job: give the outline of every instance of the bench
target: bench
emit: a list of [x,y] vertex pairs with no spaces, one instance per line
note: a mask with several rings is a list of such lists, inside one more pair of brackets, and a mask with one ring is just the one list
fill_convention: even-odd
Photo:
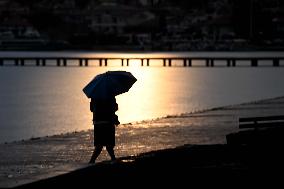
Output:
[[227,135],[226,136],[227,144],[234,145],[254,145],[275,144],[279,144],[283,142],[284,142],[284,115],[278,115],[276,116],[251,117],[249,117],[239,118],[239,127],[240,131],[236,133],[231,133]]
[[239,118],[239,129],[245,129],[252,128],[256,129],[265,128],[282,127],[284,126],[284,115],[280,115],[278,116],[273,116],[257,117],[253,117]]

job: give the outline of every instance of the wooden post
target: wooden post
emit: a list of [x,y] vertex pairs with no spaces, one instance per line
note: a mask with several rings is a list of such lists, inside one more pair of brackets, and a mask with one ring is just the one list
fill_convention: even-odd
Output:
[[126,59],[126,63],[128,67],[129,65],[129,59]]
[[273,66],[275,67],[279,67],[280,66],[279,61],[279,59],[273,59]]
[[124,66],[124,59],[121,59],[121,66]]
[[214,67],[214,59],[210,59],[210,66],[213,67]]
[[230,67],[231,65],[231,60],[229,59],[227,59],[227,67]]
[[166,59],[163,59],[163,65],[165,68],[166,64]]
[[206,59],[206,67],[209,67],[209,59]]
[[65,57],[63,60],[63,66],[67,66],[67,59]]
[[80,58],[79,61],[79,66],[83,66],[83,59]]
[[19,59],[15,59],[14,62],[15,60],[15,66],[18,66],[19,64]]
[[46,66],[46,59],[44,57],[42,60],[42,66]]
[[254,59],[251,59],[251,66],[253,67],[257,67],[258,65],[257,59],[256,58],[252,58]]
[[105,66],[109,65],[108,64],[108,59],[105,59]]
[[23,66],[24,66],[24,59],[22,57],[20,60],[20,65]]
[[169,59],[169,66],[172,66],[171,61],[172,63],[172,59]]
[[57,66],[60,66],[61,62],[61,61],[58,57],[57,62]]
[[36,60],[36,66],[40,66],[40,59],[38,57]]
[[231,62],[232,60],[232,66],[235,67],[236,65],[236,59],[232,59]]
[[192,65],[192,59],[188,59],[188,66],[191,67]]
[[102,59],[99,59],[99,66],[102,66]]
[[85,59],[85,66],[88,66],[88,59]]
[[183,59],[183,66],[186,67],[187,65],[187,59]]
[[148,67],[150,64],[150,59],[147,59],[147,63],[146,63]]
[[141,66],[143,66],[143,64],[144,60],[142,58],[141,60]]

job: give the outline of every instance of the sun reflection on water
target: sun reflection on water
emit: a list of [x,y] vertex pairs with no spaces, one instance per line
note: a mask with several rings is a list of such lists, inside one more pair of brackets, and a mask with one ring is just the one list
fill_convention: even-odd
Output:
[[[171,70],[177,68],[167,68],[153,67],[145,66],[145,60],[144,62],[144,66],[141,65],[141,59],[130,59],[128,66],[111,66],[105,67],[102,72],[107,71],[122,70],[131,72],[137,79],[137,80],[129,91],[120,95],[116,96],[119,107],[117,114],[121,123],[127,123],[145,120],[148,120],[164,116],[169,114],[168,112],[175,111],[175,106],[173,101],[176,101],[175,96],[180,93],[181,85],[185,84],[184,82],[175,83],[175,80],[180,76],[175,73],[176,72]],[[161,64],[160,60],[151,60],[151,64]],[[121,60],[110,60],[115,64],[121,64]],[[191,80],[188,80],[186,84],[188,86]]]

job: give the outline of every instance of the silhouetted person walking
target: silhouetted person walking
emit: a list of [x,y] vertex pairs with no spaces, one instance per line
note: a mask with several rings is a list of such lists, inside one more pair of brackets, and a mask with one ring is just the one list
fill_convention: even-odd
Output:
[[115,113],[118,109],[118,106],[116,102],[115,96],[119,95],[128,91],[137,80],[130,72],[122,71],[109,71],[97,75],[83,88],[83,92],[85,93],[88,98],[91,98],[90,109],[93,113],[94,135],[94,144],[95,148],[93,154],[91,158],[90,163],[94,163],[101,152],[104,146],[105,146],[112,160],[115,160],[114,148],[115,144],[115,126],[119,124],[118,118]]
[[89,163],[95,163],[95,162],[97,158],[100,154],[104,146],[105,146],[107,151],[110,156],[112,161],[116,160],[116,159],[114,151],[115,141],[115,128],[119,123],[117,115],[115,113],[118,109],[118,105],[117,105],[115,97],[113,95],[113,97],[103,100],[97,100],[91,99],[90,105],[90,109],[93,113],[94,135],[94,144],[95,148],[90,161]]

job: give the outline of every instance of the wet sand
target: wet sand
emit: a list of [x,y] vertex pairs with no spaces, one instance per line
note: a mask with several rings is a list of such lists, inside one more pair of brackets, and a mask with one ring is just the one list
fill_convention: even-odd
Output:
[[254,175],[262,176],[281,167],[280,161],[274,161],[271,157],[281,157],[277,150],[271,151],[267,157],[267,151],[253,151],[246,149],[231,149],[226,144],[226,134],[238,131],[238,117],[277,115],[284,115],[284,97],[236,105],[176,116],[169,116],[164,118],[120,126],[117,131],[117,142],[116,151],[119,161],[113,164],[108,161],[109,157],[104,151],[96,165],[87,165],[92,152],[92,130],[40,138],[34,138],[30,140],[14,142],[0,145],[0,187],[13,187],[17,186],[26,187],[53,187],[57,184],[78,185],[91,184],[109,178],[121,184],[130,179],[139,183],[144,184],[143,180],[152,180],[158,183],[175,183],[178,179],[182,183],[196,181],[200,178],[212,179],[218,182],[218,178],[237,179],[246,179]]

